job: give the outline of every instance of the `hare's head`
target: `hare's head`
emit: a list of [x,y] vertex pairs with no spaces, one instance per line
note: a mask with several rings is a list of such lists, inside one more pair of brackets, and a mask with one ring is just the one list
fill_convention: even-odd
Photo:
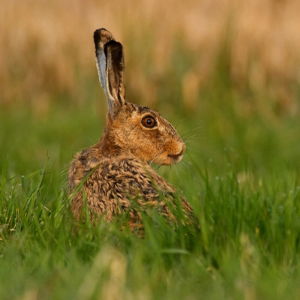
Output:
[[114,40],[110,32],[103,28],[95,31],[94,36],[98,72],[101,84],[105,92],[108,104],[108,121],[105,138],[107,143],[111,143],[122,152],[129,152],[141,160],[162,165],[169,165],[180,161],[185,150],[185,145],[173,126],[156,112],[146,107],[139,106],[125,101],[125,93],[123,73],[124,69],[124,57],[122,44]]

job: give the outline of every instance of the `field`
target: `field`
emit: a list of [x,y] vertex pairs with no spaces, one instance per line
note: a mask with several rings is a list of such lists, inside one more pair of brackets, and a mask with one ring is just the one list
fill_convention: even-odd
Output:
[[[214,13],[215,1],[188,1],[183,5],[174,0],[174,15],[160,27],[158,22],[170,1],[162,6],[146,1],[113,2],[104,5],[101,1],[75,2],[70,8],[67,1],[53,1],[45,15],[39,14],[43,9],[43,2],[25,0],[17,6],[15,1],[3,2],[2,26],[5,30],[0,37],[0,55],[7,58],[0,63],[1,94],[0,99],[0,299],[273,299],[300,299],[300,154],[299,77],[300,45],[296,28],[300,18],[294,16],[300,2],[294,1],[251,1],[252,6],[241,0],[239,8],[236,1],[223,1],[219,13]],[[142,239],[121,226],[122,218],[106,223],[101,221],[95,226],[88,222],[78,223],[71,217],[67,192],[67,170],[73,155],[78,151],[97,142],[104,128],[106,108],[103,94],[100,89],[94,64],[91,40],[92,31],[100,22],[112,29],[124,44],[126,53],[128,98],[133,102],[150,105],[174,124],[188,146],[182,163],[169,167],[154,167],[192,204],[198,226],[174,226],[149,209],[144,215],[145,235]],[[226,23],[229,9],[237,9],[244,18]],[[203,27],[191,32],[200,15]],[[119,3],[125,15],[111,11]],[[83,15],[89,20],[76,30]],[[251,17],[262,16],[258,25]],[[269,47],[267,53],[262,42],[267,40]],[[137,11],[130,13],[132,5],[137,5]],[[176,12],[180,14],[182,23],[178,24]],[[143,19],[140,12],[150,11]],[[279,30],[271,31],[275,23]],[[73,12],[66,15],[67,7]],[[113,18],[114,12],[121,18]]]
[[152,214],[145,216],[146,228],[145,238],[141,239],[126,231],[119,231],[117,219],[113,224],[102,223],[95,227],[88,224],[76,224],[69,214],[69,204],[66,192],[66,170],[73,153],[97,140],[103,124],[99,122],[95,99],[83,107],[58,106],[46,117],[39,119],[32,117],[31,112],[21,111],[1,114],[1,146],[0,259],[0,299],[7,299],[75,299],[92,299],[100,296],[104,299],[183,299],[283,299],[298,299],[300,295],[299,282],[300,211],[299,144],[299,118],[268,119],[255,115],[250,117],[240,116],[225,104],[232,98],[224,93],[221,100],[216,94],[201,98],[203,108],[191,116],[163,111],[177,126],[187,142],[188,150],[183,162],[170,168],[160,168],[160,172],[174,184],[183,193],[193,206],[199,222],[199,231],[192,228],[174,228]]

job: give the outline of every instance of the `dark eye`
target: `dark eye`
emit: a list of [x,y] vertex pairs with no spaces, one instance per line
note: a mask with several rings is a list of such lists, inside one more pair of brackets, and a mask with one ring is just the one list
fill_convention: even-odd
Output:
[[143,117],[141,123],[142,121],[142,125],[147,128],[152,128],[156,126],[157,124],[156,120],[155,119],[155,118],[150,115],[146,115],[148,116]]

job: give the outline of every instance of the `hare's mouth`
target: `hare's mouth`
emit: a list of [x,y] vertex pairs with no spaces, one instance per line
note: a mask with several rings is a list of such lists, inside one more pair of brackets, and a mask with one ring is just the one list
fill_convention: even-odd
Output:
[[179,153],[175,154],[168,154],[168,158],[169,157],[177,161],[178,160],[180,159],[183,154],[184,150],[184,148],[182,148],[182,149]]

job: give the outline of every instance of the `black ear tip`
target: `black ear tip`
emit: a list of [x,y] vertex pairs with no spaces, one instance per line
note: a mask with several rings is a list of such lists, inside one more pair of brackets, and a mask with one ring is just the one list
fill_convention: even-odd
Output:
[[94,32],[93,36],[95,44],[98,44],[100,41],[100,35],[101,37],[100,33],[100,29],[98,29],[95,31]]
[[104,28],[99,28],[98,30],[97,28],[94,32],[93,36],[95,44],[98,44],[100,42],[101,38],[101,32],[104,31],[108,31]]
[[104,47],[106,54],[109,50],[112,53],[113,57],[119,57],[123,56],[123,47],[121,43],[114,40],[110,40],[112,41],[107,42]]
[[119,70],[123,70],[124,68],[124,60],[123,47],[121,43],[114,40],[112,40],[105,44],[104,48],[105,54],[106,56],[110,56],[111,60],[114,65],[118,66]]
[[107,29],[103,28],[100,28],[95,30],[93,36],[95,44],[96,45],[98,45],[101,41],[104,44],[110,41],[111,40],[113,40],[113,37],[111,33]]
[[106,43],[105,47],[112,49],[122,49],[123,46],[122,45],[120,42],[114,40],[110,40],[110,41]]

